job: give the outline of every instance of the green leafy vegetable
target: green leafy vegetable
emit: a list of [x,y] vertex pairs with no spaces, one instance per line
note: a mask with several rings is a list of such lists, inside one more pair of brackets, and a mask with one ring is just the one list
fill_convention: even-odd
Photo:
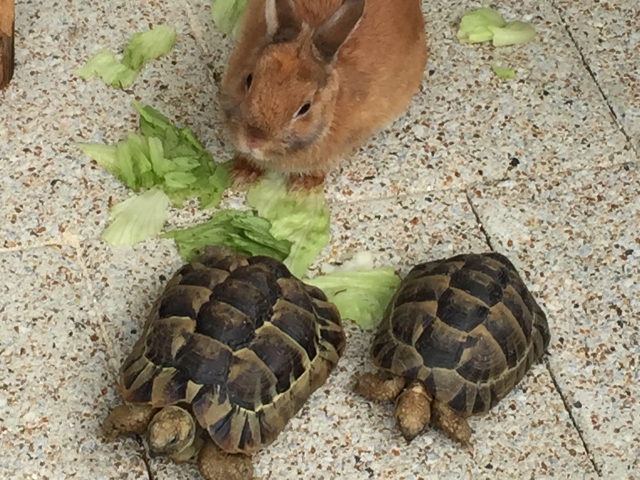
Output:
[[374,328],[379,324],[390,301],[394,295],[400,281],[393,268],[387,267],[372,268],[372,261],[366,263],[371,265],[363,265],[360,259],[355,267],[346,265],[332,272],[310,279],[304,279],[306,283],[320,288],[327,296],[328,300],[335,304],[343,318],[353,320],[362,328],[366,330]]
[[512,69],[503,68],[495,65],[492,65],[491,67],[498,78],[503,79],[513,79],[515,76],[515,71]]
[[507,24],[500,14],[492,8],[482,7],[468,12],[462,17],[457,34],[457,37],[461,43],[477,43],[489,41],[493,38],[493,33],[489,27],[502,27]]
[[506,22],[500,14],[492,8],[483,7],[467,12],[462,18],[456,36],[461,43],[478,43],[492,41],[494,47],[521,44],[527,43],[534,38],[536,33],[534,28],[528,23],[521,21]]
[[98,164],[111,173],[116,172],[117,152],[117,147],[113,145],[95,144],[78,144],[78,146],[86,156],[95,160]]
[[157,188],[153,188],[140,195],[135,195],[116,205],[110,210],[110,224],[103,233],[102,238],[107,242],[113,245],[126,245],[130,246],[160,233],[167,216],[167,211],[169,200],[163,191]]
[[139,70],[147,61],[158,58],[171,50],[175,43],[176,37],[175,31],[170,27],[166,25],[159,25],[149,30],[133,34],[131,40],[124,48],[122,64],[135,71]]
[[73,70],[74,75],[86,80],[96,76],[100,77],[104,82],[115,88],[125,88],[132,84],[137,73],[124,65],[116,61],[114,55],[109,50],[99,50],[86,64],[79,68]]
[[231,33],[234,38],[237,38],[240,24],[239,19],[246,5],[247,0],[213,0],[211,6],[211,16],[213,21],[216,26],[223,34],[227,34]]
[[285,264],[295,276],[302,277],[322,249],[329,242],[329,230],[330,214],[325,202],[324,191],[321,187],[313,191],[297,192],[288,192],[286,180],[277,174],[270,174],[265,176],[248,190],[246,199],[249,206],[257,211],[259,216],[265,218],[271,222],[271,233],[276,239],[289,241],[293,243],[288,257],[284,260]]
[[227,210],[221,210],[213,214],[210,220],[205,223],[192,227],[167,232],[162,236],[174,239],[182,258],[186,261],[190,261],[200,249],[209,244],[220,244],[225,245],[244,255],[265,255],[283,261],[289,254],[291,243],[285,240],[279,240],[273,237],[270,232],[271,226],[270,222],[263,218],[256,216],[251,211]]
[[176,37],[175,31],[170,27],[163,24],[146,31],[134,34],[128,44],[124,47],[123,58],[122,62],[117,62],[112,52],[105,49],[101,50],[84,65],[74,70],[74,74],[85,80],[97,76],[114,88],[125,88],[131,85],[140,69],[147,61],[157,58],[169,52],[175,43]]
[[136,192],[142,188],[161,187],[175,206],[181,207],[186,199],[199,197],[201,209],[210,208],[218,205],[225,190],[230,186],[229,163],[216,164],[210,156],[187,127],[177,128],[161,113],[149,106],[142,107],[135,101],[134,106],[140,114],[140,128],[142,135],[129,132],[126,139],[113,146],[94,144],[80,144],[83,153],[97,162],[129,188]]
[[493,47],[523,44],[535,39],[536,32],[534,28],[528,23],[520,21],[515,21],[509,23],[502,27],[494,26],[490,26],[488,27],[493,34]]

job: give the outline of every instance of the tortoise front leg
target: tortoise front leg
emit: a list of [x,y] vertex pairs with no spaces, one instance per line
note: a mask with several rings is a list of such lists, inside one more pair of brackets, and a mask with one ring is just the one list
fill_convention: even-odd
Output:
[[419,380],[414,380],[408,386],[398,397],[396,401],[394,414],[398,425],[403,436],[407,442],[411,442],[414,438],[425,430],[431,418],[432,398],[426,389],[423,382]]
[[102,428],[106,435],[112,438],[124,433],[134,433],[140,435],[145,433],[149,424],[157,410],[148,405],[138,405],[124,404],[116,407],[110,412],[102,424]]
[[364,373],[357,378],[354,388],[355,392],[371,401],[390,401],[395,399],[405,386],[406,380],[402,377],[392,375],[385,371],[381,371],[377,373]]
[[230,454],[222,451],[212,440],[208,439],[204,444],[200,450],[197,461],[198,466],[201,476],[206,480],[255,480],[254,473],[251,457],[241,454]]
[[445,403],[436,399],[432,404],[432,412],[433,422],[438,426],[452,439],[463,444],[469,448],[471,448],[470,440],[472,431],[466,419],[458,414]]

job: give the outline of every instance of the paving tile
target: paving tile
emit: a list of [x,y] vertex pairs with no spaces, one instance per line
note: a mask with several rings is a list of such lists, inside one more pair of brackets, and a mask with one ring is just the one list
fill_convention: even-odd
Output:
[[105,443],[99,434],[99,426],[106,411],[115,401],[115,392],[111,387],[113,372],[108,369],[100,314],[94,307],[72,248],[34,248],[23,252],[0,253],[0,269],[3,273],[0,283],[0,354],[4,368],[0,389],[0,443],[3,453],[0,463],[0,478],[48,478],[53,479],[74,478],[149,479],[143,460],[135,452],[141,448],[135,440],[126,439],[118,443]]
[[[114,143],[136,129],[138,116],[132,105],[134,99],[153,106],[171,118],[189,125],[216,158],[221,156],[213,108],[215,87],[190,30],[187,17],[179,5],[146,1],[134,3],[121,1],[109,4],[109,8],[75,2],[62,5],[34,2],[23,4],[17,9],[16,32],[16,73],[0,104],[0,247],[28,246],[58,239],[64,231],[88,237],[96,235],[106,223],[109,198],[118,201],[131,194],[109,174],[85,157],[75,146],[75,142],[97,142]],[[167,23],[177,30],[177,43],[169,54],[146,65],[129,90],[123,91],[111,88],[98,79],[82,81],[71,72],[102,48],[109,48],[118,55],[132,34],[161,23]]]
[[[597,87],[590,76],[557,13],[549,2],[524,1],[516,3],[503,1],[493,2],[507,20],[524,19],[532,22],[539,34],[533,43],[517,47],[463,46],[455,38],[458,21],[467,9],[479,6],[473,3],[438,0],[423,3],[431,55],[425,70],[425,79],[408,112],[390,126],[368,140],[360,151],[344,162],[328,179],[327,190],[331,200],[355,200],[393,196],[400,194],[460,187],[478,182],[581,169],[597,165],[604,167],[620,162],[629,146],[612,117]],[[218,45],[221,37],[209,25],[209,16],[197,16],[195,32],[202,37],[201,44]],[[517,79],[507,82],[498,81],[491,69],[492,64],[515,68]],[[204,0],[188,0],[196,11]]]
[[508,254],[526,274],[528,281],[546,309],[553,334],[550,361],[551,368],[596,464],[605,478],[639,478],[640,436],[637,425],[640,408],[636,400],[640,394],[638,363],[640,356],[640,328],[637,320],[640,314],[640,238],[636,227],[640,222],[639,172],[635,163],[604,171],[587,171],[525,183],[508,182],[494,187],[476,187],[472,193],[473,202],[496,250]]
[[[516,475],[562,478],[592,478],[591,465],[544,365],[538,365],[508,397],[486,417],[472,420],[477,440],[474,457],[451,443],[439,431],[428,432],[407,446],[394,424],[391,404],[371,404],[351,391],[353,375],[372,367],[367,353],[372,334],[348,322],[348,346],[344,357],[326,385],[316,392],[273,445],[255,456],[256,473],[263,479],[404,478],[505,478]],[[322,253],[314,268],[320,272],[326,263],[334,264],[347,260],[356,250],[367,249],[373,253],[377,265],[392,265],[404,274],[414,263],[470,251],[484,251],[488,248],[464,193],[446,192],[436,195],[419,195],[353,204],[332,204],[332,242]],[[105,310],[116,358],[122,358],[136,339],[144,316],[166,280],[181,263],[169,242],[150,241],[130,249],[106,249],[98,244],[88,247],[83,254],[99,303]],[[156,480],[197,478],[197,468],[192,464],[178,466],[165,459],[152,459],[149,464]]]
[[636,151],[640,156],[640,35],[638,27],[640,23],[640,3],[632,1],[618,0],[603,2],[595,0],[553,0],[554,5],[558,8],[563,19],[576,42],[580,50],[617,117],[635,147]]

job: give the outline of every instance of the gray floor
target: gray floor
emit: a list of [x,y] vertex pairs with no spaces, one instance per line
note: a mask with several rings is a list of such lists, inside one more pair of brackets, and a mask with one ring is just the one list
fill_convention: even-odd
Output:
[[[415,262],[492,248],[507,254],[517,265],[549,315],[553,336],[548,365],[538,365],[490,415],[472,421],[476,445],[473,455],[459,449],[438,432],[431,430],[407,446],[394,426],[390,405],[369,404],[350,392],[351,375],[370,367],[366,351],[371,334],[350,326],[348,350],[335,375],[312,398],[274,445],[257,455],[256,470],[264,479],[419,479],[640,478],[640,357],[639,334],[640,312],[640,164],[640,6],[636,0],[576,0],[495,2],[506,18],[532,20],[540,35],[527,46],[498,49],[460,46],[454,38],[456,18],[477,3],[437,0],[424,4],[431,53],[422,90],[405,116],[373,139],[328,179],[333,239],[318,262],[344,260],[352,249],[370,248],[379,264],[391,264],[405,271]],[[137,125],[131,102],[134,97],[189,125],[217,158],[227,159],[230,148],[221,143],[216,115],[214,78],[222,71],[229,46],[210,25],[208,0],[100,2],[17,0],[17,70],[11,86],[0,97],[0,354],[5,367],[0,389],[0,477],[9,479],[118,478],[178,479],[197,478],[195,467],[148,459],[135,438],[106,443],[99,437],[99,421],[118,400],[114,386],[117,368],[134,341],[143,316],[169,276],[181,262],[171,241],[150,240],[133,248],[110,248],[98,239],[108,217],[108,201],[125,199],[129,192],[74,148],[75,141],[116,142]],[[116,91],[97,81],[80,81],[70,72],[100,48],[118,49],[134,32],[165,21],[176,28],[179,42],[168,56],[149,64],[128,92]],[[193,224],[203,216],[188,209],[171,213],[170,225]],[[489,68],[492,63],[516,68],[516,80],[500,83]]]

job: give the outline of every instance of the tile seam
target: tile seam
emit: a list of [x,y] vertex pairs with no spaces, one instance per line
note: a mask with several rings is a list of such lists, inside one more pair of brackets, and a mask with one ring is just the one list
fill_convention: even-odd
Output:
[[598,476],[602,479],[602,471],[595,460],[594,456],[590,449],[588,444],[576,420],[560,385],[555,376],[547,357],[545,360],[545,365],[553,383],[555,388],[561,399],[575,431],[576,431],[582,443],[585,452],[591,464],[593,469]]
[[636,157],[640,158],[640,152],[636,147],[631,137],[620,120],[612,104],[597,78],[596,74],[587,61],[583,50],[573,34],[569,25],[563,15],[562,10],[555,0],[551,0],[551,4],[559,18],[561,23],[574,46],[584,67],[587,71],[593,82],[597,88],[620,132],[624,135],[627,143],[635,153]]

